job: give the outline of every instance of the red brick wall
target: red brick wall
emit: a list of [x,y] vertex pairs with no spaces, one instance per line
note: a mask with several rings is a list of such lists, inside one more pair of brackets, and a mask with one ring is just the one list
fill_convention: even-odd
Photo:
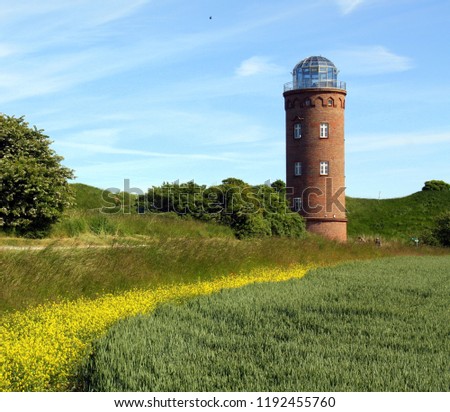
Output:
[[323,221],[313,221],[307,220],[307,230],[309,231],[334,240],[345,241],[347,240],[347,222]]
[[[339,89],[314,88],[316,89],[301,89],[284,92],[286,117],[286,179],[287,187],[293,188],[292,198],[298,197],[302,198],[303,209],[301,213],[308,222],[307,227],[312,231],[334,239],[346,240],[345,187],[344,125],[344,115],[346,91]],[[320,176],[320,161],[329,161],[329,171],[328,176]],[[302,138],[294,139],[294,123],[302,123]],[[320,123],[328,123],[328,138],[320,138]],[[302,176],[294,176],[294,162],[302,162]],[[327,103],[332,98],[332,104]],[[306,103],[310,99],[310,106]]]

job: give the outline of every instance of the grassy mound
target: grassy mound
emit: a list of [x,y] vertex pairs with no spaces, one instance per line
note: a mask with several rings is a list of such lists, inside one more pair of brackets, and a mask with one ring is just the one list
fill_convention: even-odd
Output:
[[351,198],[347,197],[346,202],[346,206],[348,210],[348,233],[350,237],[365,236],[381,236],[387,238],[394,238],[408,240],[412,237],[420,237],[425,230],[433,226],[433,222],[437,216],[443,212],[450,210],[450,191],[422,191],[402,198],[386,199],[371,199]]
[[79,183],[75,183],[70,185],[74,196],[74,204],[72,208],[82,210],[97,209],[105,206],[103,199],[103,190],[95,187]]
[[117,323],[96,345],[94,354],[86,365],[80,378],[84,390],[109,391],[447,391],[450,377],[448,369],[448,302],[450,257],[436,257],[398,258],[346,264],[339,267],[318,269],[303,279],[277,284],[255,285],[193,300],[183,305],[162,307],[150,316],[142,316]]

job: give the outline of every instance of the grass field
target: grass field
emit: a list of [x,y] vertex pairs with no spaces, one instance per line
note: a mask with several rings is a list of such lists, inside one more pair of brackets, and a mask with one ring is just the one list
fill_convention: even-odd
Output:
[[269,238],[240,241],[233,238],[187,238],[145,239],[145,245],[119,245],[114,247],[103,245],[86,247],[81,244],[77,247],[70,245],[60,246],[50,245],[42,250],[0,250],[0,312],[22,309],[49,301],[73,300],[80,297],[95,298],[107,293],[118,293],[135,288],[149,288],[176,283],[189,283],[200,279],[204,280],[263,267],[285,268],[293,264],[310,265],[330,265],[349,260],[370,259],[377,257],[416,254],[443,254],[448,252],[444,249],[407,246],[394,243],[378,248],[371,244],[342,244],[315,237],[305,239]]
[[[91,342],[119,319],[154,309],[157,304],[164,302],[167,290],[172,290],[171,299],[183,290],[188,291],[201,284],[219,285],[222,280],[233,281],[237,273],[242,278],[270,271],[288,273],[292,267],[326,267],[349,261],[359,261],[393,256],[448,255],[448,249],[412,245],[405,241],[405,228],[426,226],[431,221],[423,204],[432,204],[430,216],[449,205],[444,194],[414,194],[417,205],[397,217],[405,222],[399,229],[395,219],[388,220],[393,212],[389,202],[374,214],[372,200],[350,201],[349,232],[371,236],[378,233],[373,226],[377,216],[386,216],[384,231],[395,235],[393,240],[383,241],[383,247],[376,247],[372,242],[360,244],[351,239],[346,245],[309,235],[302,239],[279,238],[275,237],[238,241],[229,227],[179,217],[174,214],[140,215],[132,212],[132,198],[125,196],[125,206],[130,205],[130,214],[99,213],[103,205],[101,190],[84,185],[74,185],[77,205],[68,211],[46,239],[30,239],[11,237],[0,233],[0,366],[0,381],[7,382],[0,390],[70,390],[70,375],[81,360],[80,353],[87,355]],[[433,268],[439,269],[430,257],[430,272],[426,277],[433,280]],[[365,221],[367,213],[372,213],[372,222]],[[366,289],[355,280],[355,288]],[[241,313],[245,317],[252,312],[246,309]],[[322,301],[335,292],[328,291]],[[277,309],[266,313],[272,317]],[[420,211],[416,222],[412,217]],[[428,300],[432,308],[437,302]],[[353,288],[349,279],[348,290]],[[434,293],[435,284],[429,289]],[[157,291],[165,291],[160,297]]]
[[337,267],[314,270],[303,279],[275,284],[260,284],[192,300],[182,305],[162,306],[153,315],[136,317],[117,323],[95,346],[94,354],[85,365],[80,381],[84,390],[109,391],[447,391],[449,380],[449,316],[448,309],[450,256],[385,259],[345,264]]

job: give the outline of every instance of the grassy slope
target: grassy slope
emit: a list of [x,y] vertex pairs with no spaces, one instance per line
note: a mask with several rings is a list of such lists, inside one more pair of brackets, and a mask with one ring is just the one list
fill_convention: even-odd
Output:
[[348,211],[348,233],[350,237],[365,236],[381,236],[387,238],[395,238],[408,240],[412,237],[420,237],[424,230],[432,226],[434,218],[444,211],[450,210],[450,192],[445,192],[421,191],[406,197],[390,199],[372,199],[346,198],[346,204]]
[[275,284],[255,285],[193,300],[181,306],[171,305],[159,308],[155,314],[122,321],[113,327],[106,336],[97,343],[95,351],[84,370],[85,389],[100,391],[388,391],[446,391],[449,382],[447,333],[448,325],[447,300],[449,291],[449,273],[450,257],[396,258],[346,264],[339,267],[318,269],[303,279]]
[[82,210],[97,209],[105,205],[105,203],[103,200],[103,193],[104,191],[98,188],[83,184],[79,183],[71,184],[71,186],[74,193],[74,209]]

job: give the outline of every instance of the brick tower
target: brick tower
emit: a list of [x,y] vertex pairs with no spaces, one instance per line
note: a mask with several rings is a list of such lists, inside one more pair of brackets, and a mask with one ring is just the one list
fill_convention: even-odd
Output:
[[303,60],[294,67],[293,74],[293,81],[284,85],[284,93],[286,117],[286,183],[291,192],[291,206],[305,218],[307,230],[336,240],[347,241],[347,221],[345,207],[344,132],[344,115],[346,91],[346,84],[337,79],[338,70],[330,60],[320,56],[313,56]]

